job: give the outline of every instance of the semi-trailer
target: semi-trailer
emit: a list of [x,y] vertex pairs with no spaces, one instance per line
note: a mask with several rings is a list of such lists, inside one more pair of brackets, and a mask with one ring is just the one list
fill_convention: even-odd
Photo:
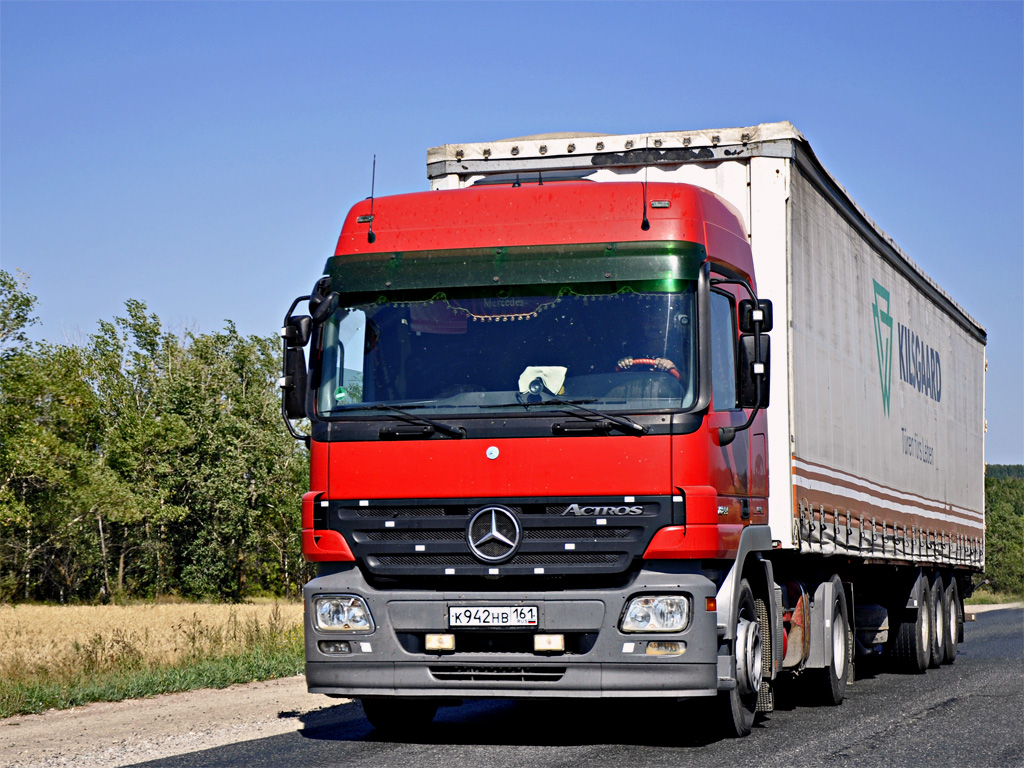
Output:
[[352,207],[322,278],[285,313],[282,409],[290,431],[309,444],[312,480],[302,500],[302,552],[319,570],[305,588],[306,681],[311,692],[359,698],[377,728],[425,726],[440,705],[469,698],[712,697],[728,734],[747,735],[758,712],[771,711],[779,677],[804,677],[800,691],[834,705],[842,702],[855,656],[885,656],[914,673],[954,661],[963,638],[963,600],[984,563],[984,329],[860,209],[790,122],[744,128],[623,135],[557,134],[435,147],[426,154],[430,191],[366,199]]

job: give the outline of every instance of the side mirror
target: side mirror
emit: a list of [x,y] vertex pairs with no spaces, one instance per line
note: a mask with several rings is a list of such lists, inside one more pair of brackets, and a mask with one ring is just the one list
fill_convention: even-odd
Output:
[[287,319],[285,326],[281,329],[280,334],[287,349],[300,349],[305,347],[308,343],[311,335],[312,325],[312,318],[309,316],[292,316]]
[[741,333],[757,333],[756,324],[760,320],[760,333],[767,333],[772,330],[773,324],[772,302],[768,300],[760,300],[756,303],[751,299],[744,299],[739,302],[739,321]]
[[[318,303],[315,309],[312,310],[312,324],[318,326],[323,324],[337,308],[340,300],[339,294],[332,291]],[[313,302],[310,300],[311,307]]]
[[307,384],[307,375],[305,354],[302,348],[286,347],[284,353],[284,375],[279,383],[282,390],[283,408],[285,415],[290,419],[301,419],[306,417],[305,400]]
[[[769,403],[770,359],[770,336],[760,335],[761,355],[761,363],[756,363],[756,348],[758,336],[751,334],[740,335],[738,383],[739,405],[744,408],[767,408]],[[758,391],[758,382],[760,378],[760,397]]]
[[314,314],[317,308],[330,292],[331,288],[331,280],[330,276],[325,275],[317,280],[308,299],[309,303],[309,311]]

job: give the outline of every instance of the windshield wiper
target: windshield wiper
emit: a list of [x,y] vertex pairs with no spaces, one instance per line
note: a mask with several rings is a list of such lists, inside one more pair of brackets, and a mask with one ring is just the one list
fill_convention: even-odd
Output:
[[532,406],[543,405],[554,405],[563,406],[598,417],[610,425],[618,427],[623,430],[639,435],[648,434],[649,426],[639,424],[629,417],[618,416],[587,408],[582,404],[596,402],[597,398],[566,400],[558,398],[552,398],[538,402],[530,402],[520,399],[518,403],[527,409]]
[[407,409],[425,407],[421,405],[409,405],[404,409],[385,404],[376,404],[372,405],[362,405],[346,409],[347,410],[374,410],[391,412],[403,417],[408,421],[430,427],[439,432],[454,438],[462,438],[466,436],[466,432],[464,428],[454,426],[415,414],[409,413]]

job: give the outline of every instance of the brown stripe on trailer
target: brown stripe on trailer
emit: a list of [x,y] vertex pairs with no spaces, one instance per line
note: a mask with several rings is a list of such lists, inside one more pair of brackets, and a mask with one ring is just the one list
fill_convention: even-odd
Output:
[[918,515],[906,514],[896,519],[892,511],[840,495],[809,489],[794,483],[794,497],[793,540],[803,552],[827,555],[843,555],[871,560],[898,561],[916,563],[940,563],[981,569],[984,563],[984,542],[983,529],[938,522]]
[[[814,464],[803,459],[798,459],[801,463],[821,468],[817,471],[797,466],[793,469],[794,477],[825,483],[844,490],[868,495],[880,501],[895,504],[904,509],[898,511],[859,500],[851,500],[859,508],[867,508],[877,516],[908,516],[914,519],[913,524],[927,526],[929,520],[932,525],[962,527],[975,531],[984,530],[983,513],[953,506],[939,501],[900,491],[878,483],[862,479],[848,472],[833,469],[820,464]],[[956,521],[941,521],[927,514],[929,512],[956,518]],[[914,508],[922,510],[920,516],[912,512]]]

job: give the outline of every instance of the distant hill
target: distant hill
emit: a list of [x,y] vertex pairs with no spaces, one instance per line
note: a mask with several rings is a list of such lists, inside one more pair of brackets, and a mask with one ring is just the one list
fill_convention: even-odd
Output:
[[1024,465],[1020,464],[1012,465],[1006,465],[988,464],[986,467],[986,477],[993,479],[1013,479],[1024,480]]

